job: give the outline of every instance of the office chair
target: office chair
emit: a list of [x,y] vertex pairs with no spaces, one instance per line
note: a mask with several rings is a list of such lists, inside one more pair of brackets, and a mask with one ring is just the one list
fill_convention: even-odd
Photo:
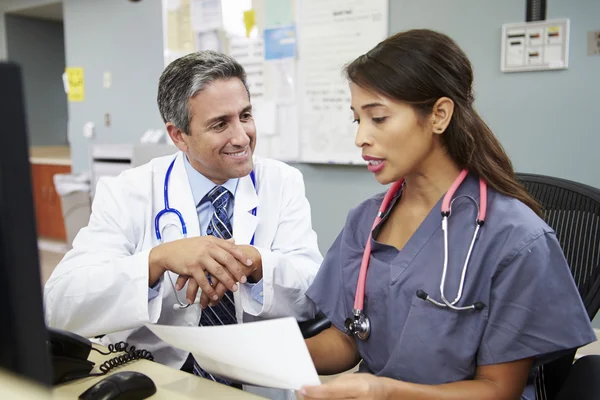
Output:
[[[517,178],[523,183],[529,192],[541,205],[544,212],[544,220],[555,231],[569,265],[574,279],[591,321],[600,308],[600,190],[577,182],[546,176],[530,174],[517,174]],[[571,372],[576,349],[553,361],[538,367],[535,380],[536,400],[558,400],[557,395]]]
[[307,339],[316,335],[331,326],[331,323],[326,316],[322,313],[318,313],[314,319],[298,323],[304,339]]
[[570,372],[555,400],[595,400],[600,399],[600,379],[597,378],[600,376],[600,355],[588,355],[579,359],[574,363]]

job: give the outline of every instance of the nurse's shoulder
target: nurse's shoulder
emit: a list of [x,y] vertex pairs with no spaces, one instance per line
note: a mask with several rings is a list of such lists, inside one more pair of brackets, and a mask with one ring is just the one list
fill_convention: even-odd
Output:
[[516,235],[521,238],[533,235],[540,235],[546,233],[553,233],[552,228],[547,223],[522,201],[498,192],[488,187],[488,203],[487,214],[485,224],[488,229],[493,230],[496,235],[501,235],[505,234],[512,235]]
[[488,204],[485,228],[491,235],[496,244],[504,244],[505,251],[511,248],[515,251],[533,242],[537,239],[543,236],[555,236],[554,230],[533,210],[524,203],[517,199],[500,193],[488,187]]

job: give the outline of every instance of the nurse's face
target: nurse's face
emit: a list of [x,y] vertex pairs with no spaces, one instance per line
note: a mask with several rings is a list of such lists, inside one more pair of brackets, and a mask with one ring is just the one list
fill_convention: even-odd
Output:
[[180,141],[175,140],[179,149],[186,153],[191,165],[202,174],[215,183],[221,184],[230,179],[247,176],[253,169],[252,156],[256,141],[256,130],[252,114],[252,109],[247,91],[241,80],[237,78],[232,78],[225,80],[216,80],[206,88],[194,96],[189,102],[191,119],[189,135],[182,132],[176,136]]
[[438,139],[428,118],[421,118],[409,104],[401,103],[359,86],[351,82],[350,87],[352,102],[351,106],[358,128],[355,141],[356,145],[362,149],[362,156],[368,163],[368,168],[374,175],[377,181],[382,184],[387,184],[401,179],[420,170],[428,158],[432,156],[439,143]]

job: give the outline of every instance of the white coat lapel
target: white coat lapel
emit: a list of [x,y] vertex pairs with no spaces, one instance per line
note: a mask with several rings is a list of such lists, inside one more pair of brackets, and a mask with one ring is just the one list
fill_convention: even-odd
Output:
[[[182,215],[186,225],[188,237],[200,236],[199,223],[192,193],[184,163],[183,158],[185,154],[180,152],[177,157],[168,183],[168,196],[170,208],[178,210]],[[159,226],[162,232],[164,229],[163,239],[165,242],[182,238],[180,229],[177,229],[177,236],[171,234],[174,230],[170,224],[180,228],[180,223],[178,217],[173,213],[167,213],[159,220]],[[160,209],[164,209],[164,175],[161,174],[163,181],[155,183],[160,187],[160,199],[162,199]]]
[[258,223],[258,217],[252,214],[252,210],[258,206],[258,197],[250,176],[249,175],[240,179],[236,190],[233,215],[233,236],[237,244],[249,244],[256,230]]

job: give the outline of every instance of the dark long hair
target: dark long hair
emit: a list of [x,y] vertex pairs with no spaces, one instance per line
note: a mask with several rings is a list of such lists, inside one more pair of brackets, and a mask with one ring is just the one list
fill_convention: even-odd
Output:
[[349,80],[359,86],[375,91],[395,100],[409,104],[423,117],[430,115],[436,102],[442,97],[449,97],[454,103],[454,113],[448,126],[442,137],[442,142],[452,159],[462,168],[466,168],[482,177],[492,188],[501,193],[520,200],[541,216],[540,206],[517,179],[511,161],[498,140],[473,107],[474,98],[472,89],[473,77],[472,67],[466,55],[453,40],[446,35],[429,30],[411,30],[393,35],[380,43],[374,48],[351,63],[344,69]]

